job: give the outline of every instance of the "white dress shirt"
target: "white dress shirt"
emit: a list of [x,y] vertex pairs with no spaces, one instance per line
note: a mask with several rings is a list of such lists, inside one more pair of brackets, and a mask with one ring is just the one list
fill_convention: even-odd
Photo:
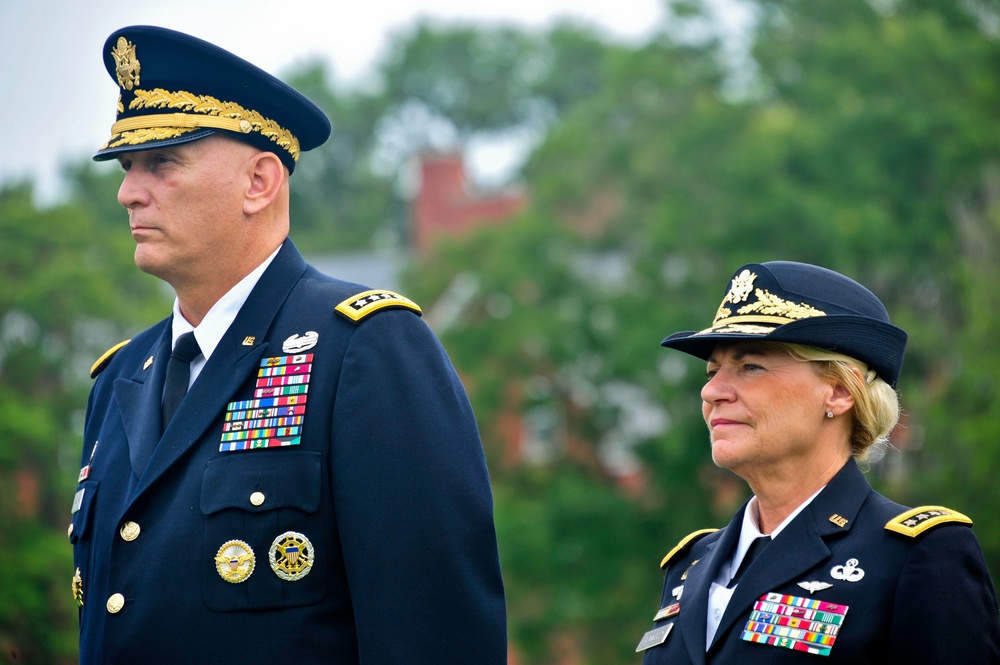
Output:
[[[733,557],[719,568],[718,574],[711,584],[708,602],[706,640],[706,653],[712,644],[724,613],[736,587],[727,588],[728,584],[738,569],[750,545],[756,538],[769,535],[761,532],[759,528],[759,514],[757,497],[753,496],[748,503],[743,518],[739,540]],[[820,489],[801,504],[769,534],[773,540],[824,488]]]
[[189,388],[195,381],[223,336],[233,322],[263,273],[280,250],[280,246],[262,263],[233,287],[214,304],[199,325],[195,327],[185,319],[180,310],[179,302],[176,297],[173,306],[172,335],[171,349],[175,346],[178,338],[181,334],[193,331],[202,353],[190,362]]

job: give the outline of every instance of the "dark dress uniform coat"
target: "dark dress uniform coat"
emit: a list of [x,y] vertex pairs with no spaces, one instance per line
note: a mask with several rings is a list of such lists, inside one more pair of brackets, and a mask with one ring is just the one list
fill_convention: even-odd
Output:
[[[81,608],[81,664],[129,663],[457,663],[506,664],[505,608],[487,471],[475,420],[465,393],[439,342],[413,310],[387,307],[354,321],[333,312],[335,306],[359,292],[359,287],[329,278],[308,267],[290,241],[286,241],[251,293],[161,437],[160,402],[171,337],[170,318],[140,334],[114,355],[95,382],[87,408],[83,462],[71,529]],[[294,445],[245,450],[220,450],[224,424],[236,401],[251,400],[267,358],[286,357],[285,340],[315,332],[309,381],[300,441]],[[297,547],[312,559],[308,574],[290,580],[281,578],[271,567]],[[235,541],[240,558],[231,562],[245,574],[253,551],[253,569],[243,581],[227,581],[218,570],[221,546]],[[292,549],[274,548],[284,534],[304,535],[311,548],[292,540]],[[143,451],[156,446],[145,464]]]
[[[968,525],[946,521],[910,536],[885,529],[907,510],[875,492],[852,460],[848,462],[820,494],[788,524],[749,567],[733,593],[710,649],[706,652],[706,619],[710,585],[737,545],[743,519],[742,508],[726,528],[692,539],[665,562],[666,571],[661,606],[673,615],[655,622],[654,630],[673,624],[662,643],[644,651],[643,665],[720,664],[746,665],[819,663],[853,665],[1000,664],[1000,627],[997,598],[978,542]],[[762,607],[773,611],[780,598],[822,602],[819,612],[834,606],[837,613],[846,610],[827,656],[741,639],[757,602],[770,594],[771,604]],[[813,619],[830,619],[830,615],[805,615],[805,603],[798,612]],[[759,618],[774,622],[775,614]]]

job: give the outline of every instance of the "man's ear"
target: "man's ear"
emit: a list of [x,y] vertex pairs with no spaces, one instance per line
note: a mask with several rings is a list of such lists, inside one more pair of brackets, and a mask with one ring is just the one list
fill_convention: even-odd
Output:
[[287,177],[285,166],[275,154],[270,152],[259,152],[252,157],[248,164],[249,186],[244,196],[243,211],[248,216],[254,216],[269,207],[278,196]]

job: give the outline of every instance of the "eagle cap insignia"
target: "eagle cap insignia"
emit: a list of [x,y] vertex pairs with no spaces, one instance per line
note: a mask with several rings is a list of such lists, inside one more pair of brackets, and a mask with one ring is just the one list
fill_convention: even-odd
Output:
[[757,277],[757,275],[748,269],[744,269],[740,274],[733,278],[730,290],[726,297],[724,302],[739,303],[745,301],[753,289],[753,284]]
[[139,85],[140,64],[136,56],[136,46],[121,35],[111,53],[115,61],[116,76],[120,87],[126,90],[130,90]]

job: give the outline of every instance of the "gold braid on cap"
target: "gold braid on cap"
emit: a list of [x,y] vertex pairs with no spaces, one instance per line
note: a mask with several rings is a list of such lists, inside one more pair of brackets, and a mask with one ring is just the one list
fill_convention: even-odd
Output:
[[[732,280],[731,287],[718,310],[712,326],[695,334],[721,333],[766,334],[772,332],[775,326],[783,325],[799,319],[826,316],[826,313],[805,303],[796,303],[779,297],[764,289],[753,287],[758,275],[745,269]],[[744,302],[748,303],[737,308],[735,316],[727,303],[737,304]],[[749,299],[751,293],[757,298],[754,302]]]
[[120,120],[112,126],[112,135],[119,135],[106,143],[102,150],[123,145],[136,145],[151,141],[175,137],[198,128],[216,128],[245,134],[255,131],[268,138],[289,153],[294,161],[298,160],[300,149],[298,139],[274,121],[232,102],[224,102],[207,95],[197,95],[184,91],[172,92],[159,88],[148,91],[135,89],[135,97],[129,104],[129,110],[173,108],[181,113],[137,116]]

